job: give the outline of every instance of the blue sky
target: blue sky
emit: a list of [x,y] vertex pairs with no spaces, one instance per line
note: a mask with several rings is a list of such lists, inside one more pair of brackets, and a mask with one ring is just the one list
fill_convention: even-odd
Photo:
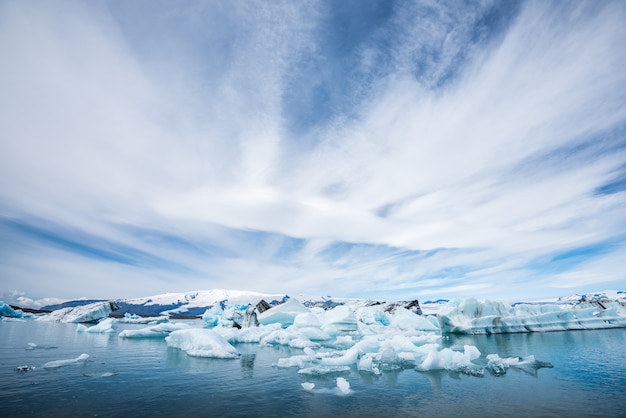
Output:
[[517,299],[626,288],[626,43],[626,3],[619,1],[587,2],[413,1],[148,1],[0,1],[0,262],[0,293],[6,299],[41,304],[44,298],[116,298],[216,288],[384,299],[431,299],[461,297]]

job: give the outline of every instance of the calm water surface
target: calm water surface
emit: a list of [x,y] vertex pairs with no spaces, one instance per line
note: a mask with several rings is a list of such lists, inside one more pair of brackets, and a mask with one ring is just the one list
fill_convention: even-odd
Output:
[[[552,363],[555,368],[542,368],[535,373],[511,369],[503,376],[474,377],[445,371],[421,372],[409,369],[384,373],[379,377],[359,373],[356,369],[340,374],[316,377],[298,375],[297,368],[280,369],[272,366],[279,358],[302,354],[301,350],[282,347],[260,347],[254,344],[237,344],[241,359],[221,360],[188,357],[184,352],[171,348],[162,340],[121,339],[116,336],[123,329],[144,326],[116,324],[116,333],[103,335],[76,333],[76,324],[47,323],[29,320],[22,322],[0,321],[0,417],[38,416],[53,417],[78,416],[258,416],[348,416],[445,417],[449,416],[626,417],[626,333],[624,329],[482,336],[450,336],[443,339],[443,346],[476,345],[484,356],[494,352],[502,357],[535,355],[538,360]],[[42,369],[42,365],[49,361],[79,357],[83,352],[90,355],[88,362],[54,369]],[[338,375],[350,382],[352,393],[340,397],[335,389]],[[311,393],[301,389],[302,382],[313,382],[324,393]],[[35,366],[34,370],[23,372],[16,371],[17,366]],[[37,343],[37,349],[28,350],[28,343]]]

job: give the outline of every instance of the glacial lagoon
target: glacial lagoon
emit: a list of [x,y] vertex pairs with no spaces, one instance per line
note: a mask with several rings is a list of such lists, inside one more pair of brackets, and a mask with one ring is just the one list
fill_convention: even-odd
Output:
[[[77,324],[24,320],[0,320],[0,416],[12,417],[33,416],[59,417],[74,416],[200,416],[223,417],[248,416],[265,417],[376,416],[419,417],[476,416],[615,417],[626,416],[626,328],[486,335],[444,335],[439,342],[440,346],[457,350],[464,346],[475,346],[482,355],[473,362],[484,366],[488,354],[498,354],[501,358],[534,356],[537,360],[554,367],[511,367],[503,375],[484,369],[482,375],[462,369],[419,371],[413,367],[389,368],[375,375],[352,366],[345,370],[316,376],[299,373],[296,367],[275,367],[280,360],[304,354],[302,349],[279,345],[234,344],[240,356],[232,359],[194,358],[181,350],[171,347],[162,339],[128,339],[117,336],[124,330],[142,329],[145,325],[115,323],[114,333],[77,333]],[[43,367],[51,362],[74,359],[57,367]],[[204,322],[198,321],[183,321],[192,327],[204,327]],[[344,381],[349,387],[347,393],[337,384]]]

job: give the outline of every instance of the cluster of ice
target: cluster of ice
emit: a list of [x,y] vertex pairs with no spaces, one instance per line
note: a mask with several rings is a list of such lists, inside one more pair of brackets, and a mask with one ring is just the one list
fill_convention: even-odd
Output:
[[585,299],[572,303],[517,304],[513,306],[494,301],[479,301],[475,299],[456,300],[450,302],[438,315],[442,333],[490,334],[495,333],[529,332],[536,331],[553,331],[626,327],[626,308],[619,301],[599,298],[594,299]]
[[22,311],[18,310],[14,310],[11,306],[2,301],[0,301],[0,316],[4,317],[17,318],[21,318],[23,315]]
[[[365,374],[380,375],[386,372],[408,368],[420,371],[444,370],[482,377],[486,371],[495,375],[505,374],[510,367],[530,372],[551,365],[537,360],[532,356],[502,358],[497,354],[484,355],[473,345],[446,347],[442,344],[442,335],[448,333],[469,333],[476,334],[618,327],[626,327],[626,308],[617,300],[609,300],[603,296],[559,303],[524,304],[508,305],[504,303],[471,299],[437,304],[437,311],[425,316],[416,301],[409,303],[376,303],[365,301],[336,305],[326,310],[321,307],[307,307],[294,298],[271,308],[259,304],[260,313],[256,312],[255,305],[218,303],[203,314],[203,329],[183,323],[162,322],[139,329],[126,329],[118,335],[122,338],[164,338],[169,346],[183,351],[191,356],[230,359],[240,357],[236,345],[242,343],[254,343],[267,346],[286,346],[303,350],[292,356],[278,359],[274,366],[278,368],[295,368],[304,376],[334,376],[338,384],[331,389],[317,389],[313,383],[303,383],[303,388],[312,393],[332,392],[338,394],[349,394],[351,389],[347,379],[335,376],[355,371]],[[105,319],[113,308],[109,302],[101,302],[77,308],[69,308],[51,313],[52,320],[68,322],[102,321],[91,328],[78,324],[77,332],[112,332],[114,319]],[[61,360],[47,364],[48,368],[84,361],[81,357],[71,360]],[[120,322],[132,323],[146,320],[127,314]]]
[[120,332],[118,336],[122,338],[164,338],[174,331],[191,328],[190,325],[183,323],[173,323],[167,322],[138,329],[127,329]]
[[96,302],[90,304],[74,307],[68,307],[53,311],[48,315],[38,317],[37,320],[44,321],[50,321],[70,323],[86,323],[99,321],[108,317],[114,310],[118,309],[117,305],[113,302]]
[[[229,322],[219,315],[223,312],[229,318],[232,313],[221,308],[208,310],[204,317],[206,325],[230,344],[254,342],[263,345],[282,345],[303,349],[303,354],[279,359],[275,365],[280,368],[297,367],[300,374],[316,376],[348,372],[353,368],[365,373],[380,374],[386,371],[407,368],[422,370],[469,368],[479,367],[473,362],[480,357],[480,352],[474,346],[466,346],[458,350],[441,347],[437,318],[418,315],[400,306],[389,312],[384,305],[368,304],[353,306],[343,305],[327,310],[315,307],[309,309],[296,300],[292,299],[257,315],[261,326],[238,329],[228,326]],[[247,307],[236,307],[241,311]]]
[[110,333],[114,332],[113,326],[114,318],[108,318],[101,321],[96,325],[89,327],[82,324],[77,324],[76,332],[93,333],[99,334],[106,333]]

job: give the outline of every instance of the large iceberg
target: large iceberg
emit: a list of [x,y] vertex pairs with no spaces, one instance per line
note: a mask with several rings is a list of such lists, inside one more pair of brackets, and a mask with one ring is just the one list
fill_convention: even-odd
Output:
[[450,302],[447,307],[438,316],[442,333],[486,334],[541,331],[551,331],[626,327],[626,308],[618,301],[592,299],[574,303],[560,304],[518,304],[514,306],[494,301],[479,301],[475,299],[464,299]]
[[70,323],[81,323],[96,322],[106,318],[114,311],[118,309],[118,307],[115,302],[106,301],[108,302],[97,302],[81,306],[73,307],[68,307],[56,310],[47,315],[37,318],[37,320],[46,321],[52,321]]
[[185,351],[188,355],[196,357],[225,358],[236,358],[240,356],[238,352],[224,337],[209,329],[194,328],[190,329],[185,329],[172,332],[165,339],[168,346]]

